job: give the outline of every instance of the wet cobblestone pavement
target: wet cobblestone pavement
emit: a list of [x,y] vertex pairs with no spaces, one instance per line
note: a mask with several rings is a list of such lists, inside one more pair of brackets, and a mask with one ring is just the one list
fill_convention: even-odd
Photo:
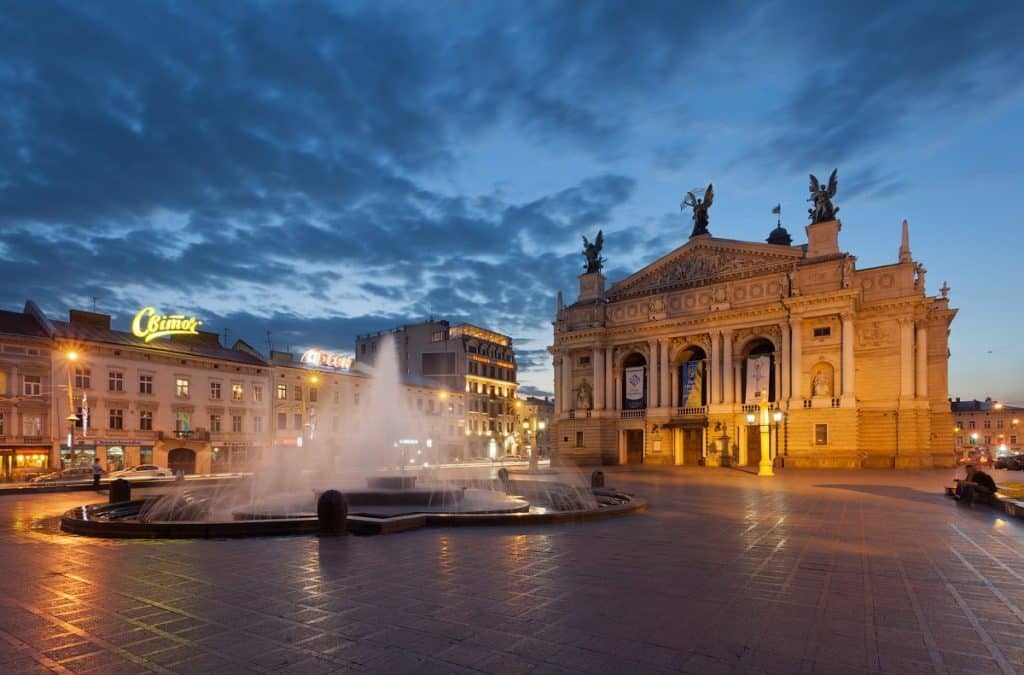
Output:
[[1024,673],[1024,524],[985,507],[962,507],[941,495],[951,472],[789,471],[768,479],[729,469],[628,470],[606,469],[607,483],[649,499],[649,512],[607,521],[533,528],[424,529],[391,536],[324,539],[301,537],[214,541],[116,541],[88,539],[58,533],[53,518],[74,505],[105,500],[105,496],[83,493],[0,497],[0,563],[5,584],[0,599],[0,672],[11,673],[473,672],[516,673],[874,673]]

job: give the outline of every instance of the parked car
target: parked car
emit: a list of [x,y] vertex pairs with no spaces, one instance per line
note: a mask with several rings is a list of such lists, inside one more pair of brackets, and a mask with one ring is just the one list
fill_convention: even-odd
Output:
[[173,472],[170,469],[150,464],[144,464],[111,473],[109,478],[114,479],[120,478],[129,479],[137,478],[140,479],[158,477],[172,476]]
[[1024,454],[1009,454],[997,457],[993,464],[994,468],[999,469],[1020,470],[1024,470]]
[[87,466],[85,467],[71,467],[58,471],[37,476],[29,481],[34,484],[45,483],[61,483],[86,482],[92,480],[92,468]]

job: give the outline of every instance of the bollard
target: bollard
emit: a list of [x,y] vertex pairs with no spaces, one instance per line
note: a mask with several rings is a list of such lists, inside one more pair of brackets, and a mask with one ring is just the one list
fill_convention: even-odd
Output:
[[126,480],[122,478],[118,478],[110,483],[109,490],[109,495],[108,502],[112,504],[115,503],[131,501],[131,484]]
[[591,480],[591,488],[605,487],[605,481],[604,472],[596,470],[592,473]]
[[331,489],[322,493],[317,500],[317,513],[319,528],[320,536],[334,536],[346,534],[347,530],[347,504],[343,495],[340,491]]
[[498,479],[502,484],[503,488],[507,494],[511,494],[511,482],[509,478],[509,474],[507,469],[503,467],[498,470],[497,475]]

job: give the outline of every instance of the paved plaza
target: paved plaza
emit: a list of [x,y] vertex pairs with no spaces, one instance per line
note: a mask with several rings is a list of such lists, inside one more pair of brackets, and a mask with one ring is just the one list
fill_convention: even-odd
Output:
[[1024,524],[986,507],[963,507],[941,495],[951,472],[787,471],[769,479],[730,469],[610,470],[607,484],[639,494],[651,503],[647,513],[598,522],[527,528],[425,529],[390,536],[324,539],[301,537],[214,541],[97,541],[58,533],[53,518],[66,508],[103,497],[89,492],[0,497],[0,560],[4,582],[0,622],[0,672],[171,673],[295,672],[692,673],[1024,673]]

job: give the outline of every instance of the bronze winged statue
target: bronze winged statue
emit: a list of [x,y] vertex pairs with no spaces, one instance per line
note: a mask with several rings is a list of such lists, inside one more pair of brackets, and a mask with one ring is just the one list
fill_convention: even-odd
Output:
[[709,184],[703,195],[703,199],[698,199],[692,191],[688,192],[681,205],[681,210],[685,210],[686,206],[692,208],[693,212],[693,220],[694,226],[691,234],[691,238],[698,235],[709,234],[708,227],[708,210],[713,202],[713,185]]
[[582,236],[584,247],[583,254],[585,258],[585,273],[591,273],[600,272],[605,261],[600,255],[603,244],[603,231],[599,230],[594,242],[590,243],[585,235]]
[[837,189],[837,169],[834,169],[830,176],[827,187],[821,186],[815,175],[810,175],[809,191],[811,195],[807,201],[813,201],[814,206],[808,210],[812,224],[834,220],[840,208],[832,206],[831,199],[835,196]]

